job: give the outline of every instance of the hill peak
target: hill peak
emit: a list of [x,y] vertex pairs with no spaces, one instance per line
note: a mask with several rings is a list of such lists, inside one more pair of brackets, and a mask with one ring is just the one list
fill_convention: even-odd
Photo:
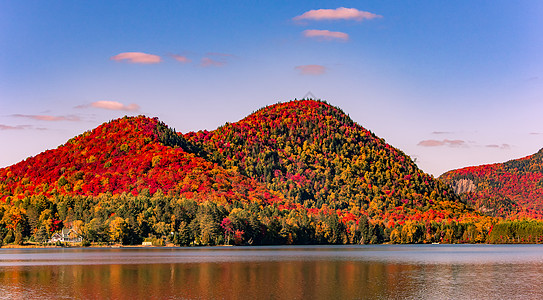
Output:
[[77,144],[86,140],[100,138],[98,139],[103,139],[109,136],[117,137],[121,136],[125,139],[132,138],[157,140],[156,129],[157,124],[159,123],[158,118],[151,118],[141,115],[139,116],[126,116],[106,122],[91,130],[85,132],[69,140],[66,144]]
[[138,116],[118,118],[105,123],[70,140],[56,149],[46,151],[16,164],[0,170],[0,200],[9,201],[35,195],[50,197],[57,195],[80,196],[95,196],[107,193],[111,195],[150,193],[151,195],[159,191],[192,199],[202,199],[226,202],[235,200],[244,201],[276,201],[278,198],[252,179],[241,176],[234,170],[226,170],[198,156],[196,147],[156,118]]
[[297,100],[271,105],[260,109],[238,122],[227,124],[211,132],[187,133],[186,138],[206,151],[210,160],[224,167],[236,167],[242,174],[266,183],[267,187],[283,194],[308,207],[320,207],[324,205],[339,209],[351,206],[355,206],[376,215],[397,206],[417,210],[429,207],[439,208],[438,202],[453,202],[457,201],[451,190],[440,184],[430,176],[422,172],[406,154],[388,144],[355,122],[341,110],[323,101],[309,100]]
[[261,108],[241,121],[263,118],[266,120],[289,121],[299,121],[310,120],[314,118],[318,119],[322,118],[331,117],[335,118],[347,123],[352,124],[353,122],[341,109],[333,106],[322,100],[307,100],[294,100],[286,102],[281,102]]
[[158,117],[149,117],[142,115],[137,116],[126,116],[101,124],[96,128],[86,132],[69,140],[66,144],[77,144],[82,143],[91,145],[97,143],[101,144],[101,140],[108,140],[108,143],[123,143],[123,141],[129,141],[139,148],[146,144],[153,142],[159,143],[165,146],[180,147],[187,152],[191,153],[196,151],[193,145],[187,142],[185,138],[177,134],[175,130],[169,127],[158,119]]

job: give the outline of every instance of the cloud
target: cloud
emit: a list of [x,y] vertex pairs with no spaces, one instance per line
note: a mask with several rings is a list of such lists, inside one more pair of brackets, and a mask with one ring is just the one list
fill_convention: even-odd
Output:
[[503,144],[499,145],[495,144],[489,144],[491,145],[487,145],[484,147],[490,148],[494,148],[504,150],[510,149],[511,147],[511,145],[507,144]]
[[139,52],[124,52],[111,57],[110,59],[112,60],[119,61],[124,61],[129,63],[146,64],[154,64],[159,63],[162,61],[161,57],[156,55]]
[[368,12],[358,10],[354,8],[349,8],[341,7],[336,9],[325,9],[311,10],[293,18],[294,21],[311,20],[352,20],[361,21],[365,19],[369,20],[377,18],[382,18],[382,16]]
[[231,54],[215,52],[209,52],[205,54],[207,55],[205,56],[212,56],[229,57],[235,57],[235,55]]
[[301,75],[320,75],[325,73],[327,69],[324,66],[320,65],[299,65],[301,66],[296,66],[295,69],[299,71]]
[[80,117],[73,115],[61,116],[41,115],[33,115],[17,114],[13,114],[12,117],[24,118],[41,121],[81,121]]
[[137,111],[141,108],[140,107],[139,105],[133,103],[128,105],[115,101],[107,101],[103,100],[99,101],[96,101],[86,105],[79,105],[74,108],[86,108],[90,107],[103,109],[112,110],[133,111]]
[[134,111],[138,111],[140,109],[139,105],[133,103],[128,105],[126,105],[116,101],[97,101],[92,103],[91,104],[92,107],[105,109],[112,110]]
[[424,147],[441,147],[460,148],[483,147],[503,150],[507,150],[511,148],[511,145],[506,143],[500,144],[493,144],[481,145],[473,141],[467,142],[463,140],[451,140],[447,139],[441,140],[436,140],[430,139],[432,140],[425,140],[421,141],[416,145]]
[[177,61],[183,63],[187,63],[191,62],[191,60],[185,56],[174,54],[172,54],[171,57],[173,58]]
[[539,132],[531,132],[530,135],[543,135],[543,133]]
[[336,39],[346,41],[349,39],[349,35],[347,33],[331,31],[327,30],[320,30],[310,29],[312,30],[307,30],[303,31],[303,36],[311,38],[315,38],[319,40],[334,40]]
[[221,60],[217,60],[207,57],[203,57],[200,64],[203,67],[208,67],[212,66],[219,67],[226,65],[226,62]]
[[[230,58],[235,58],[236,56],[232,54],[215,52],[209,52],[204,55],[206,56],[201,59],[201,61],[200,66],[205,67],[220,67],[225,66]],[[211,57],[215,57],[216,58],[211,58]]]
[[0,130],[19,130],[30,129],[33,127],[30,125],[18,125],[14,126],[8,125],[0,124]]
[[467,143],[465,141],[461,140],[451,140],[446,139],[442,140],[425,140],[421,141],[417,144],[418,146],[429,147],[438,147],[442,146],[453,147],[467,147]]
[[437,135],[447,134],[451,134],[454,132],[439,131],[435,131],[431,133]]

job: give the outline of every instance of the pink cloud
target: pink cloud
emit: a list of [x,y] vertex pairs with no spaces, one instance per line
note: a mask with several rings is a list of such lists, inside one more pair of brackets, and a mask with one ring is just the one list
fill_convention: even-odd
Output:
[[13,117],[24,118],[41,121],[81,121],[81,119],[77,116],[73,115],[61,116],[41,115],[30,115],[18,114],[14,114]]
[[303,65],[299,66],[296,66],[295,69],[299,71],[301,75],[320,75],[325,73],[326,71],[326,67],[319,65]]
[[437,147],[441,146],[456,147],[467,147],[467,143],[465,141],[461,140],[451,140],[445,139],[443,140],[424,140],[419,142],[417,146],[430,147]]
[[154,64],[159,63],[162,61],[161,57],[156,55],[139,52],[124,52],[111,57],[110,59],[112,60],[119,61],[124,61],[129,63],[146,64]]
[[495,144],[490,144],[492,145],[486,145],[487,148],[495,148],[497,149],[506,150],[511,148],[511,145],[507,144],[503,144],[499,145]]
[[358,10],[354,8],[349,8],[341,7],[336,9],[325,9],[311,10],[306,12],[299,16],[293,18],[294,21],[309,20],[348,20],[352,19],[357,21],[361,21],[365,19],[369,20],[377,18],[382,18],[382,16],[368,12]]
[[84,108],[88,108],[90,107],[111,110],[133,111],[138,111],[140,108],[140,106],[136,104],[132,104],[126,105],[122,103],[115,101],[110,101],[100,100],[102,101],[97,101],[93,102],[90,104],[86,104],[75,106],[75,108],[83,109]]
[[204,57],[203,59],[202,57],[201,64],[199,64],[203,67],[208,67],[212,66],[219,67],[226,65],[226,62],[224,61],[215,60],[211,58],[207,57]]
[[29,129],[33,127],[30,125],[18,125],[14,126],[8,125],[0,124],[0,130],[18,130]]
[[96,101],[90,104],[91,107],[104,109],[111,110],[133,111],[137,111],[141,108],[136,104],[132,104],[126,105],[122,103],[115,101],[107,101],[101,100],[103,101]]
[[183,63],[187,63],[191,62],[191,60],[185,56],[174,54],[172,54],[171,57],[173,58],[177,61]]
[[328,30],[320,30],[310,29],[312,30],[307,30],[303,31],[303,35],[306,37],[312,38],[316,38],[322,40],[332,40],[337,39],[341,40],[346,41],[349,39],[349,35],[347,33],[330,31]]

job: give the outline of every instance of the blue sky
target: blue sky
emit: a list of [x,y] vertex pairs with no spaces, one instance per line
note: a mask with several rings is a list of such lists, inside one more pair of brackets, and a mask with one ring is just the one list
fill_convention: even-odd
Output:
[[431,1],[238,1],[233,3],[224,1],[114,1],[0,1],[0,168],[61,145],[72,137],[117,117],[142,114],[157,117],[181,132],[203,129],[211,130],[227,122],[233,122],[266,105],[303,97],[308,91],[345,111],[358,123],[415,158],[423,170],[436,176],[450,169],[509,160],[531,154],[543,147],[543,3],[539,1],[458,1],[447,3]]

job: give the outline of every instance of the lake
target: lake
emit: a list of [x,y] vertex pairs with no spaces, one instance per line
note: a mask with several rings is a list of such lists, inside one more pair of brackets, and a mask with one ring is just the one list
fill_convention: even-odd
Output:
[[372,245],[368,246],[297,246],[241,247],[167,248],[61,248],[39,249],[0,249],[0,299],[249,299],[543,299],[543,245]]

